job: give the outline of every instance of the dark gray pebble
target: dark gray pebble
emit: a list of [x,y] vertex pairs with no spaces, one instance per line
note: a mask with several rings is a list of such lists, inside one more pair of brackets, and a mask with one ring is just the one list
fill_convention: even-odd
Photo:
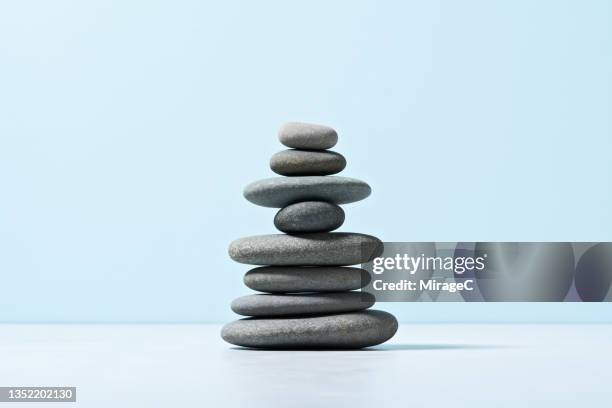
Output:
[[292,204],[281,209],[274,218],[274,224],[278,230],[288,233],[327,232],[337,229],[342,225],[345,219],[345,214],[341,207],[332,203],[311,201]]
[[398,328],[398,323],[394,316],[386,312],[374,310],[311,317],[291,318],[249,318],[235,321],[224,326],[221,335],[224,340],[235,345],[253,348],[284,349],[353,349],[373,346],[389,340],[396,332]]
[[322,176],[335,174],[341,172],[346,166],[346,159],[341,154],[330,151],[295,150],[291,149],[275,153],[270,160],[270,167],[275,173],[286,176],[312,176],[317,175]]
[[330,233],[316,233],[293,235],[277,234],[246,237],[234,241],[230,244],[228,252],[232,259],[241,263],[256,265],[287,266],[342,266],[359,264],[367,262],[380,255],[383,250],[383,243],[377,238],[366,234],[334,232]]
[[244,275],[244,282],[247,287],[260,292],[279,293],[320,292],[329,292],[355,290],[367,285],[370,281],[370,276],[366,270],[358,268],[344,267],[308,267],[266,266],[252,269]]
[[325,150],[331,148],[337,143],[338,137],[337,132],[333,129],[329,127],[315,124],[295,122],[290,122],[285,124],[279,129],[278,136],[281,143],[288,147],[300,149]]
[[329,293],[291,294],[257,294],[245,296],[235,299],[230,306],[235,313],[245,316],[261,317],[272,316],[287,316],[340,313],[364,310],[372,307],[375,301],[373,294],[362,292],[333,292]]
[[266,207],[281,208],[294,203],[306,201],[323,201],[341,204],[356,202],[367,197],[372,193],[369,185],[363,181],[351,178],[335,176],[304,176],[302,177],[277,177],[260,180],[247,185],[243,192],[244,197],[254,204]]

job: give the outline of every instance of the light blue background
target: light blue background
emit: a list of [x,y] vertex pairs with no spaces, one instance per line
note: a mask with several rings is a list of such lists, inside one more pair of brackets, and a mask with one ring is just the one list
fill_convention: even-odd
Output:
[[[387,241],[539,241],[612,241],[612,142],[611,125],[612,13],[609,1],[273,1],[13,1],[0,4],[0,271],[2,278],[0,321],[100,322],[121,321],[193,322],[231,320],[230,300],[249,291],[240,282],[248,267],[230,262],[226,252],[230,240],[247,235],[273,232],[273,210],[249,205],[240,192],[248,182],[273,175],[267,166],[270,155],[282,148],[276,139],[276,128],[288,119],[329,124],[340,132],[337,150],[349,159],[345,175],[366,179],[374,189],[369,200],[347,206],[346,230],[372,233]],[[402,321],[612,321],[611,304],[426,304],[380,304],[381,308],[394,311]]]

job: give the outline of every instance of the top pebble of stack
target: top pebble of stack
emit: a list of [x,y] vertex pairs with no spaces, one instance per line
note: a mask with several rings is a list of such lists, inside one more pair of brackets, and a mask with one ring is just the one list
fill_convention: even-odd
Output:
[[282,144],[290,148],[312,150],[325,150],[335,146],[338,140],[337,132],[332,128],[320,125],[295,122],[290,122],[283,125],[279,130],[278,138]]

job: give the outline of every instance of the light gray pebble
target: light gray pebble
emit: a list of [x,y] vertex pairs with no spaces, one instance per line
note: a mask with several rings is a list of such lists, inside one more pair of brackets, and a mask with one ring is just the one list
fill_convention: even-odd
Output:
[[260,180],[247,185],[244,190],[243,194],[246,199],[254,204],[266,207],[281,208],[294,203],[305,201],[323,201],[341,204],[356,202],[367,197],[372,193],[369,185],[363,181],[351,178],[335,176],[304,176],[302,177],[277,177]]
[[348,312],[363,310],[370,308],[376,301],[372,294],[365,292],[333,292],[331,293],[289,294],[257,294],[240,297],[234,300],[231,305],[231,309],[236,313],[245,316],[261,317],[272,316],[290,316],[303,315],[326,314]]
[[290,122],[281,126],[278,133],[278,137],[281,143],[288,147],[300,149],[324,150],[331,148],[337,143],[338,137],[337,132],[330,127],[314,124],[295,122]]
[[368,272],[364,269],[347,267],[306,267],[266,266],[252,269],[244,275],[244,282],[247,287],[260,292],[279,293],[320,292],[348,291],[358,289],[367,285],[371,278]]
[[340,154],[335,152],[329,151],[296,150],[291,149],[279,152],[273,155],[270,160],[270,167],[275,173],[286,176],[310,176],[317,175],[322,176],[335,174],[341,172],[346,166],[346,159]]
[[353,349],[373,346],[389,340],[397,331],[398,323],[394,316],[386,312],[374,310],[311,317],[289,318],[249,318],[235,321],[224,326],[221,335],[224,340],[235,345],[253,348],[284,349]]
[[301,202],[289,205],[281,209],[274,217],[274,224],[278,230],[288,233],[329,232],[338,228],[343,224],[346,215],[340,206],[331,203],[316,201],[310,201],[306,202]]
[[241,263],[256,265],[287,266],[342,266],[359,264],[367,262],[380,255],[383,250],[383,243],[377,238],[366,234],[334,232],[330,233],[316,233],[293,235],[277,234],[246,237],[234,241],[230,244],[228,252],[232,259]]

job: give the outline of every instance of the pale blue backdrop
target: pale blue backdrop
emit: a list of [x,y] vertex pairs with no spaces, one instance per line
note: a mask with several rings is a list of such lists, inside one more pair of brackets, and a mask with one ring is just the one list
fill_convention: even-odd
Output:
[[[230,262],[225,251],[230,240],[246,235],[273,232],[273,210],[251,206],[240,196],[244,184],[272,174],[266,165],[271,154],[281,149],[275,135],[278,125],[291,119],[333,125],[341,134],[337,149],[349,159],[345,175],[366,179],[374,189],[369,200],[347,206],[346,230],[372,233],[387,241],[450,241],[494,240],[612,241],[612,142],[611,125],[612,13],[609,1],[256,1],[23,1],[0,4],[0,270],[3,290],[0,299],[0,321],[100,322],[123,321],[193,322],[230,320],[229,302],[235,297],[249,292],[240,283],[246,267]],[[404,321],[612,321],[611,304],[426,304],[381,304]]]

